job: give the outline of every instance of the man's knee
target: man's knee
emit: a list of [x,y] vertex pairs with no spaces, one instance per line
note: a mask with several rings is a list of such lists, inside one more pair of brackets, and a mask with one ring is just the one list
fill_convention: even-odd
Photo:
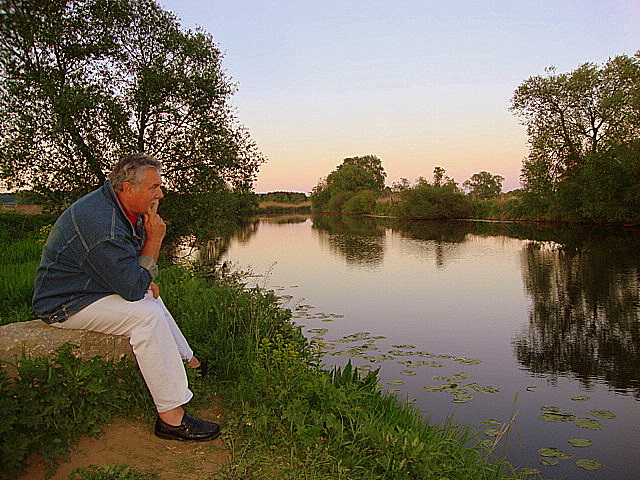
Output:
[[162,327],[165,322],[164,318],[165,316],[164,310],[161,305],[153,301],[144,299],[137,302],[132,302],[136,305],[132,309],[131,313],[136,319],[139,326],[143,328],[157,329]]

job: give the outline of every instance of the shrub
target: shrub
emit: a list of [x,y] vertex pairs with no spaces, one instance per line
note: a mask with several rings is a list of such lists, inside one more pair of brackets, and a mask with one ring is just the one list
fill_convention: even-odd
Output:
[[368,190],[363,190],[350,197],[342,206],[342,213],[347,214],[356,214],[371,213],[374,211],[378,195],[374,191]]
[[397,216],[421,219],[441,219],[464,218],[469,216],[471,212],[471,204],[469,198],[464,195],[455,185],[448,184],[442,185],[432,185],[425,182],[403,192],[401,202],[393,207],[392,212]]
[[0,370],[0,418],[4,419],[0,425],[0,478],[7,479],[15,478],[24,467],[24,461],[30,455],[36,453],[41,455],[49,465],[50,473],[54,471],[57,458],[66,457],[69,446],[75,443],[79,434],[97,434],[101,432],[100,424],[109,423],[117,414],[122,416],[141,412],[145,406],[153,405],[136,363],[124,359],[118,362],[103,360],[97,357],[85,362],[73,355],[73,345],[64,344],[52,358],[20,359],[17,364],[18,377],[13,380],[8,379],[5,372]]

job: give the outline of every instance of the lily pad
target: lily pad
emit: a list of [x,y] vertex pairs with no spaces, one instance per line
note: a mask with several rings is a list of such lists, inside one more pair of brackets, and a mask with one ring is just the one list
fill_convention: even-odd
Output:
[[589,413],[594,416],[599,418],[606,419],[612,419],[616,417],[617,416],[613,413],[607,410],[601,410],[595,409],[597,410],[591,410]]
[[602,425],[599,421],[588,418],[578,418],[573,420],[574,423],[580,427],[595,430],[600,430],[602,429]]
[[481,360],[477,359],[461,358],[453,358],[454,361],[467,365],[477,365],[481,363]]
[[529,392],[535,391],[536,388],[537,390],[537,386],[528,386],[527,388],[526,386],[526,391],[530,391]]
[[424,390],[432,392],[441,392],[442,390],[442,388],[437,386],[423,386]]
[[413,370],[404,370],[400,372],[400,373],[404,375],[408,375],[412,376],[418,374]]
[[456,394],[452,400],[450,400],[454,403],[466,403],[472,400],[473,400],[473,396],[466,393],[459,393],[461,394]]
[[476,383],[472,383],[467,385],[466,386],[474,390],[484,394],[495,393],[499,392],[500,390],[499,388],[490,386],[481,386]]
[[567,455],[559,449],[555,447],[546,447],[538,450],[538,453],[543,457],[566,458],[571,458],[571,455]]
[[559,460],[557,458],[553,457],[544,457],[540,459],[540,463],[543,465],[548,466],[555,466],[559,464]]
[[389,355],[393,355],[394,357],[403,356],[411,356],[415,354],[412,352],[400,350],[391,350],[387,352]]
[[415,349],[416,347],[412,345],[408,345],[408,344],[406,345],[393,345],[392,344],[393,348],[402,349]]
[[591,397],[589,396],[576,396],[571,398],[572,401],[586,401],[591,399]]
[[309,333],[317,334],[319,335],[323,335],[327,333],[329,329],[325,328],[313,328],[309,330]]
[[523,475],[538,475],[541,473],[539,469],[535,468],[525,468],[519,471]]
[[561,411],[559,407],[553,406],[541,406],[542,413],[539,417],[543,420],[551,422],[563,422],[572,421],[575,419],[575,415]]
[[431,361],[429,362],[425,362],[425,365],[436,368],[441,368],[445,366],[445,364],[441,362],[435,361]]
[[404,384],[404,381],[400,380],[390,380],[392,381],[388,381],[387,384],[392,385],[400,385]]
[[603,465],[598,462],[591,459],[581,459],[576,461],[576,465],[580,467],[581,468],[588,470],[596,470],[602,467]]
[[592,441],[588,439],[577,438],[573,438],[568,440],[569,443],[575,447],[587,447],[591,446],[593,442]]

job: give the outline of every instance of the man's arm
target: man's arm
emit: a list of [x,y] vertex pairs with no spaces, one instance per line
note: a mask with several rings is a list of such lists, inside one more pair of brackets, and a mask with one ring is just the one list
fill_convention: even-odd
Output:
[[90,276],[101,283],[105,289],[121,296],[128,301],[136,301],[142,299],[146,293],[154,277],[148,269],[140,265],[136,250],[132,244],[123,239],[117,238],[101,242],[92,248],[82,266]]

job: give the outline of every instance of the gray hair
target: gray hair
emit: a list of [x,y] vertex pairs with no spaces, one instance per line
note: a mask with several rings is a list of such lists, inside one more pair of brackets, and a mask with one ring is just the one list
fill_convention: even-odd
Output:
[[147,168],[154,168],[160,171],[162,166],[160,161],[149,155],[142,153],[135,153],[121,158],[108,177],[114,191],[122,191],[124,182],[130,182],[136,184],[141,181],[142,171]]

